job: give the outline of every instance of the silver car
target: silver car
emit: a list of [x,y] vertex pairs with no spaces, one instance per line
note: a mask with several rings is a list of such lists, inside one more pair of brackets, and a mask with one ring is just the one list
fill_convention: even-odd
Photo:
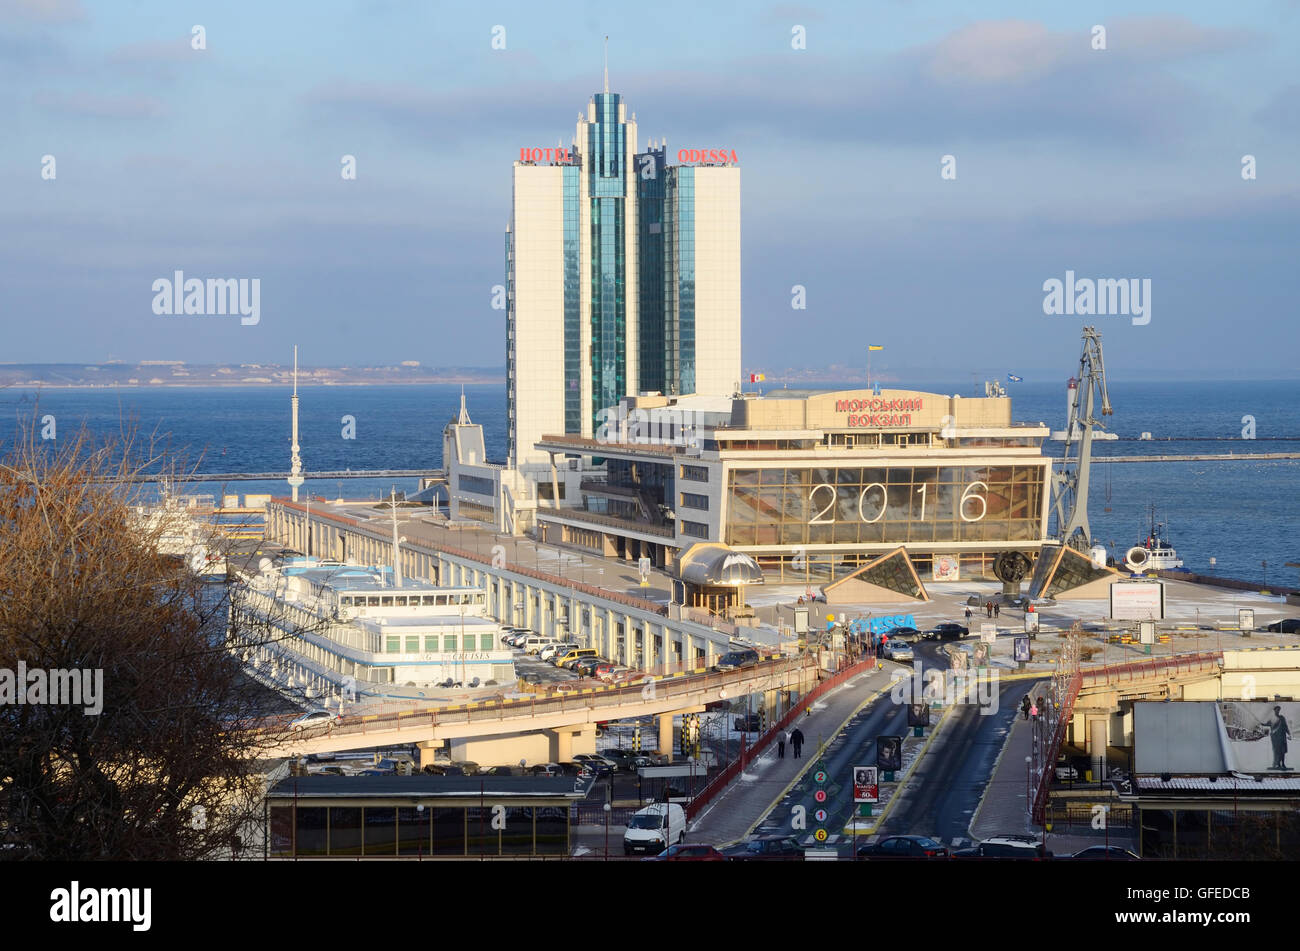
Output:
[[891,639],[883,644],[881,653],[887,659],[898,662],[914,660],[914,654],[911,646],[904,641]]

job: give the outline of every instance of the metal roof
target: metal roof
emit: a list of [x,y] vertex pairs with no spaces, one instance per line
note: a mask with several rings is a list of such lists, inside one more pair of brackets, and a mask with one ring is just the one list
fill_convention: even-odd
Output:
[[593,779],[577,783],[573,776],[439,776],[420,773],[412,776],[342,776],[321,774],[288,778],[278,783],[266,795],[272,799],[332,798],[445,798],[492,797],[509,799],[524,798],[557,798],[584,799]]

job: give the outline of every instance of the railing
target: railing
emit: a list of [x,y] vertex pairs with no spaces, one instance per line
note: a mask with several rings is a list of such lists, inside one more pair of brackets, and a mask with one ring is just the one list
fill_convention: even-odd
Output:
[[1202,672],[1207,668],[1217,668],[1222,656],[1219,651],[1175,655],[1090,668],[1081,670],[1083,681],[1090,685],[1100,682],[1107,683],[1133,681],[1163,674],[1167,677]]
[[875,669],[875,657],[856,663],[834,674],[821,682],[792,706],[782,718],[770,727],[747,748],[742,737],[739,757],[710,780],[686,807],[687,820],[691,820],[739,775],[753,758],[774,740],[779,733],[788,728],[809,705],[831,690],[857,675]]
[[595,513],[583,509],[571,508],[539,508],[536,513],[538,518],[570,518],[576,521],[625,529],[663,537],[673,537],[676,529],[670,525],[665,526],[633,519]]
[[[1041,736],[1037,751],[1039,756],[1040,772],[1032,803],[1033,822],[1038,825],[1044,822],[1046,805],[1060,747],[1067,727],[1071,720],[1073,707],[1082,683],[1082,672],[1076,672],[1068,683],[1064,697],[1056,706],[1055,728],[1050,737]],[[1040,720],[1034,722],[1034,728],[1038,730],[1038,724],[1044,722]]]

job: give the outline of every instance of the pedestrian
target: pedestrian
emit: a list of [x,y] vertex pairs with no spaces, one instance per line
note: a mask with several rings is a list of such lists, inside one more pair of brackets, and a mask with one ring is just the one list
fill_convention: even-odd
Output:
[[1290,737],[1289,726],[1279,704],[1273,707],[1274,717],[1262,724],[1269,729],[1273,753],[1273,763],[1269,768],[1273,770],[1292,771],[1285,763],[1285,758],[1288,748],[1287,741]]
[[804,736],[801,730],[796,727],[790,734],[791,743],[793,750],[793,757],[797,759],[801,757],[801,751],[804,740]]
[[992,616],[993,608],[992,601],[986,603],[985,608],[987,617],[991,618]]
[[788,732],[782,731],[778,733],[777,741],[778,747],[778,758],[783,759],[785,758],[785,749],[788,736]]
[[969,605],[965,609],[965,620],[969,623],[973,615],[973,613]]
[[1032,702],[1029,695],[1025,695],[1021,703],[1022,719],[1028,720]]
[[1000,617],[1000,603],[994,603],[993,610],[994,617]]
[[1033,720],[1035,724],[1037,723],[1039,711],[1037,704],[1032,704],[1029,711],[1031,719]]

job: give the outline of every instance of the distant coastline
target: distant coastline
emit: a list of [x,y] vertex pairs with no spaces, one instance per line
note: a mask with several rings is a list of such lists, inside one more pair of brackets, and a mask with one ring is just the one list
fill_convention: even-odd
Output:
[[[0,364],[0,388],[93,389],[133,388],[246,388],[293,385],[292,366],[245,364],[189,364],[176,361],[136,363],[74,364]],[[403,365],[362,367],[299,367],[298,382],[299,387],[455,384],[505,384],[505,368],[457,367],[443,368],[425,367],[409,362]]]

